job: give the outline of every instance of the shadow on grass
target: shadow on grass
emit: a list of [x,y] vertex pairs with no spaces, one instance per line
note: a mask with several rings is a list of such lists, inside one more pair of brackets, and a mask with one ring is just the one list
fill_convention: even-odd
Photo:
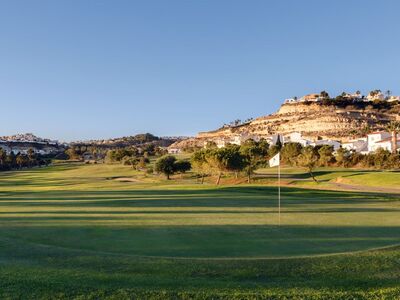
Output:
[[[80,250],[88,250],[101,253],[106,252],[132,255],[168,257],[196,257],[200,258],[229,257],[246,257],[250,258],[263,257],[277,257],[327,254],[356,251],[387,246],[400,243],[400,227],[374,226],[305,226],[293,225],[289,226],[259,225],[228,225],[174,226],[168,225],[158,226],[52,226],[16,227],[11,224],[0,229],[1,235],[24,240],[28,243],[56,246]],[[79,222],[79,218],[72,220]]]
[[[273,187],[222,187],[224,188],[178,190],[174,189],[168,190],[129,190],[107,191],[51,191],[29,192],[9,192],[0,196],[0,206],[46,206],[50,205],[63,207],[73,206],[90,207],[94,206],[127,207],[240,207],[262,207],[267,208],[276,206],[277,196],[277,189]],[[351,210],[351,205],[362,204],[383,204],[400,201],[400,196],[375,193],[330,191],[324,190],[309,190],[298,188],[291,188],[283,187],[282,192],[282,199],[287,207],[322,204],[331,205],[344,205]]]

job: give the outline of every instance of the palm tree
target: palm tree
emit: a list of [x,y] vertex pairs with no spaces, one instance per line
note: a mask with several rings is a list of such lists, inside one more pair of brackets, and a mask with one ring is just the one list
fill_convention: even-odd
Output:
[[387,130],[391,132],[392,154],[397,152],[397,132],[400,131],[400,122],[398,121],[392,121],[386,126]]

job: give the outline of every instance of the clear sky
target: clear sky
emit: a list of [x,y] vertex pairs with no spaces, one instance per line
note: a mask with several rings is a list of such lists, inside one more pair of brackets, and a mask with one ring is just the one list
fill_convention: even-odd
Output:
[[372,89],[392,90],[394,94],[400,94],[400,1],[337,0],[333,1],[233,0],[162,0],[122,1],[40,0],[36,1],[0,0],[0,136],[30,131],[40,136],[65,140],[118,137],[147,131],[159,135],[195,135],[198,131],[214,129],[229,121],[273,113],[285,98],[326,90],[331,94],[359,90],[365,93]]

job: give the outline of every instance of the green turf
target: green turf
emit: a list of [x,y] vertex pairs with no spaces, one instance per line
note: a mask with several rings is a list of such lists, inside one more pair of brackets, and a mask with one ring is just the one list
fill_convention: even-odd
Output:
[[[400,199],[396,195],[282,188],[282,225],[278,226],[276,188],[256,185],[216,187],[212,185],[201,185],[189,176],[169,181],[152,176],[148,176],[119,165],[90,165],[66,164],[47,168],[0,174],[0,298],[59,298],[101,299],[160,298],[288,298],[342,299],[346,298],[400,297],[400,249],[395,247],[371,251],[366,250],[400,244]],[[119,182],[115,178],[134,178],[135,182]]]
[[[282,179],[294,183],[298,186],[303,186],[314,187],[318,185],[323,187],[327,187],[329,182],[337,182],[352,185],[371,187],[395,188],[400,189],[400,171],[386,170],[365,170],[345,168],[318,168],[313,172],[317,179],[318,183],[313,182],[309,173],[304,168],[288,167],[283,167],[281,170]],[[265,168],[257,171],[259,175],[277,176],[277,172],[276,168]]]

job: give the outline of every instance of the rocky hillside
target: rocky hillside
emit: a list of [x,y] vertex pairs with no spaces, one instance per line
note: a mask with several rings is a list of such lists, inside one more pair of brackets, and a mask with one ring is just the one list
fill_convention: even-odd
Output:
[[391,103],[386,102],[376,103],[371,102],[341,103],[329,104],[318,102],[305,102],[299,103],[283,104],[276,113],[266,116],[260,117],[246,124],[233,127],[226,127],[213,131],[205,132],[201,132],[194,138],[174,143],[171,147],[181,148],[197,146],[203,146],[205,141],[213,141],[223,138],[229,138],[238,135],[245,135],[261,137],[267,137],[279,133],[285,135],[294,132],[301,132],[304,137],[313,140],[320,138],[344,141],[353,138],[363,136],[367,131],[383,129],[390,120],[400,120],[400,104],[395,102]]

